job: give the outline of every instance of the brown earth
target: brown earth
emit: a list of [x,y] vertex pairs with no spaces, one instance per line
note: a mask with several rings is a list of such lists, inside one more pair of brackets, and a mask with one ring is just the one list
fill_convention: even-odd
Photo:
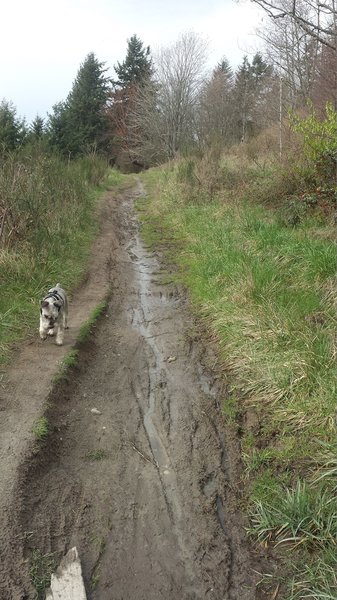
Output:
[[[156,254],[145,250],[140,238],[132,201],[143,192],[138,182],[134,189],[120,194],[108,193],[101,207],[101,230],[94,247],[86,281],[70,303],[70,330],[66,332],[64,348],[57,347],[52,339],[42,342],[38,339],[23,346],[3,379],[0,394],[0,452],[2,468],[0,475],[1,553],[0,600],[34,599],[35,595],[29,576],[33,553],[37,549],[44,555],[52,553],[57,563],[70,547],[76,545],[81,559],[88,600],[190,600],[194,599],[251,600],[258,597],[257,584],[261,563],[247,543],[243,518],[237,506],[237,482],[240,472],[238,442],[223,424],[220,407],[226,395],[226,385],[210,367],[212,358],[199,341],[183,291],[174,284]],[[74,345],[81,325],[105,295],[110,286],[112,290],[108,306],[89,341],[80,347],[78,365],[68,373],[67,379],[53,387],[51,381],[61,359]],[[41,414],[47,414],[51,431],[46,441],[37,445],[32,432],[34,424]]]

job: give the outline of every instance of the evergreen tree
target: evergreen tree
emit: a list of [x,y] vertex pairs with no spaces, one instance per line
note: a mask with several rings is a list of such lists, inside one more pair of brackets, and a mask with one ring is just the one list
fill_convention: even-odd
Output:
[[199,137],[208,144],[220,143],[223,145],[230,145],[233,141],[233,73],[230,65],[226,58],[223,58],[213,70],[210,80],[205,83],[200,95],[198,111]]
[[251,112],[252,104],[253,82],[252,70],[247,56],[244,56],[242,63],[236,74],[235,81],[235,88],[234,92],[235,100],[235,107],[237,115],[236,122],[237,120],[238,133],[237,131],[238,138],[242,141],[246,141],[249,129],[252,121]]
[[234,92],[236,117],[237,131],[237,139],[243,141],[247,141],[248,137],[257,131],[261,125],[261,116],[263,112],[263,108],[266,109],[266,104],[271,81],[272,69],[263,59],[261,53],[256,53],[251,64],[246,55],[236,74]]
[[112,134],[111,142],[113,154],[116,157],[118,164],[127,163],[131,161],[131,157],[134,153],[133,144],[131,141],[131,129],[135,127],[130,125],[130,115],[134,109],[143,90],[150,84],[153,71],[149,47],[144,47],[143,42],[134,34],[127,42],[127,53],[124,61],[114,66],[118,78],[114,83],[114,90],[111,94],[111,103],[107,113],[110,123]]
[[17,111],[14,105],[6,100],[4,98],[0,105],[0,153],[16,150],[25,140],[27,133],[26,125],[24,119],[17,118]]
[[217,65],[213,72],[213,76],[215,76],[219,74],[223,74],[225,76],[225,80],[229,82],[227,83],[232,83],[233,77],[233,72],[231,67],[228,61],[224,56],[222,59]]
[[44,121],[39,115],[36,115],[35,119],[33,121],[30,126],[29,131],[31,138],[36,139],[41,139],[45,132]]
[[74,157],[92,150],[104,151],[106,149],[105,134],[107,125],[105,111],[109,93],[110,81],[105,75],[107,69],[103,68],[104,64],[98,61],[94,54],[90,52],[81,66],[71,90],[65,102],[59,103],[53,107],[54,113],[49,116],[49,130],[51,143],[59,148],[64,153]]
[[255,81],[255,84],[258,84],[262,79],[271,74],[272,69],[263,59],[262,55],[260,53],[256,53],[253,58],[252,65],[251,63],[250,71],[252,76]]
[[118,63],[114,66],[118,79],[115,83],[117,86],[126,87],[130,85],[130,84],[141,85],[150,79],[153,70],[152,67],[152,61],[150,57],[150,48],[148,45],[145,49],[142,42],[135,33],[128,41],[126,58],[122,63]]

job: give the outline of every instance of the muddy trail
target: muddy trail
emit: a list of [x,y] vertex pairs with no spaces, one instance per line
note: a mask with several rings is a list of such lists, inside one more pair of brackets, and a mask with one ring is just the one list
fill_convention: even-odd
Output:
[[[261,564],[247,544],[242,517],[237,507],[236,488],[239,470],[237,442],[223,425],[220,408],[226,393],[226,385],[211,369],[212,358],[198,339],[183,291],[177,287],[155,253],[145,250],[132,203],[143,192],[139,182],[134,189],[120,194],[110,194],[104,208],[100,247],[106,249],[91,264],[92,272],[79,295],[70,304],[70,331],[64,351],[69,351],[81,319],[80,308],[89,281],[94,291],[90,302],[101,301],[104,285],[94,284],[99,274],[112,290],[107,310],[101,317],[90,340],[81,345],[78,362],[64,381],[51,388],[45,380],[38,393],[26,385],[24,402],[18,405],[18,393],[12,407],[8,399],[13,390],[6,382],[2,390],[2,413],[12,429],[6,442],[7,463],[13,455],[11,480],[8,468],[2,481],[7,487],[0,499],[2,511],[1,600],[33,599],[35,595],[29,572],[36,558],[51,555],[57,564],[70,547],[76,546],[81,560],[88,600],[190,600],[194,599],[251,600],[258,597],[257,584]],[[46,412],[50,426],[50,435],[37,449],[25,431],[44,403],[29,408],[30,418],[25,413],[25,403],[29,403],[31,391],[35,398],[45,392],[48,402]],[[37,340],[24,350],[40,359],[49,354],[41,368],[46,378],[57,363],[57,348],[48,340],[45,346]],[[26,443],[13,451],[13,436],[21,433]],[[34,380],[34,358],[25,366]],[[19,431],[13,426],[20,421]]]

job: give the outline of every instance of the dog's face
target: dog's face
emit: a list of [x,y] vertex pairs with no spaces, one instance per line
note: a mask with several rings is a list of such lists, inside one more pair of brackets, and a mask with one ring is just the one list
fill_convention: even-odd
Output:
[[41,316],[43,327],[46,329],[53,329],[58,320],[60,313],[61,307],[61,303],[56,300],[48,299],[41,302]]

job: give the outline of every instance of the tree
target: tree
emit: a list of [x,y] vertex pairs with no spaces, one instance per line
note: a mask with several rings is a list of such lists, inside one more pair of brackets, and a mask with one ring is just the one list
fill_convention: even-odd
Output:
[[131,164],[133,155],[132,142],[130,134],[130,115],[136,102],[142,88],[146,86],[151,79],[153,69],[149,46],[145,47],[142,41],[134,34],[131,38],[127,40],[127,51],[125,60],[121,63],[118,62],[114,67],[118,78],[114,83],[113,89],[110,93],[110,99],[109,106],[106,113],[110,125],[112,154],[117,163],[125,169],[127,163]]
[[319,111],[322,116],[325,114],[325,107],[328,102],[332,103],[337,112],[337,80],[336,57],[335,52],[330,48],[323,45],[317,59],[317,66],[311,92],[311,98],[315,106]]
[[[320,43],[331,48],[336,52],[337,48],[337,6],[335,0],[311,0],[307,3],[302,0],[251,0],[255,3],[262,7],[273,20],[278,20],[288,18],[299,26],[301,30]],[[303,13],[303,6],[308,10]]]
[[110,86],[110,79],[105,76],[107,69],[104,69],[104,63],[99,62],[93,53],[89,53],[80,68],[66,101],[56,104],[53,108],[53,114],[49,116],[49,131],[51,143],[57,147],[65,154],[73,157],[92,151],[100,151],[104,152],[107,148],[107,137],[106,133],[107,125],[105,110],[107,103]]
[[[287,15],[282,18],[269,20],[259,33],[266,45],[265,51],[269,61],[273,63],[275,70],[282,81],[284,103],[294,109],[303,106],[311,93],[312,88],[316,75],[321,46],[320,42],[304,31],[294,19]],[[311,5],[302,3],[301,14],[309,18]]]
[[178,151],[182,150],[194,141],[196,132],[195,121],[196,108],[203,83],[205,79],[206,43],[202,38],[192,32],[182,35],[175,44],[162,50],[157,59],[157,67],[156,71],[158,86],[158,109],[163,121],[163,134],[168,158],[174,157]]
[[255,134],[263,127],[267,125],[270,118],[270,96],[273,95],[274,80],[271,66],[265,62],[260,53],[256,53],[251,64],[246,55],[236,74],[233,93],[235,118],[236,124],[236,136],[237,140],[246,141],[251,135]]
[[230,83],[232,83],[233,79],[233,71],[226,57],[223,57],[219,62],[213,72],[213,76],[215,76],[220,73],[224,73],[226,80]]
[[13,103],[3,99],[0,105],[0,152],[2,153],[14,150],[23,144],[27,134],[27,131],[24,119],[17,118],[17,111]]
[[193,33],[188,33],[180,37],[176,43],[169,47],[163,48],[155,58],[154,63],[155,68],[153,78],[140,91],[129,114],[129,131],[133,155],[144,159],[147,164],[157,163],[171,158],[196,142],[197,136],[196,109],[198,105],[200,91],[205,78],[204,69],[206,58],[206,44],[200,37]]
[[233,141],[233,116],[234,112],[233,101],[233,72],[226,58],[223,58],[214,69],[211,77],[203,86],[200,95],[198,110],[198,137],[201,145],[218,143],[229,146]]
[[117,65],[113,66],[119,79],[115,83],[116,86],[124,88],[128,87],[130,84],[135,85],[142,85],[152,76],[152,61],[150,57],[150,46],[144,47],[143,42],[134,34],[131,38],[127,40],[127,52],[125,60],[121,63],[117,62]]
[[39,139],[42,138],[45,132],[45,127],[43,118],[42,118],[38,115],[37,114],[35,118],[33,121],[30,126],[29,131],[31,138],[35,139]]

